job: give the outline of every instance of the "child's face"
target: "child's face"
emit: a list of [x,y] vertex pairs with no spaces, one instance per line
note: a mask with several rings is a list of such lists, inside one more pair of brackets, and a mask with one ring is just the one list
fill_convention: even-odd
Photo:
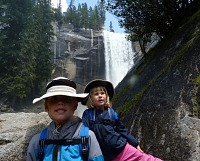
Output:
[[92,89],[91,90],[90,95],[91,97],[92,105],[98,108],[103,110],[105,105],[106,105],[107,100],[107,96],[106,93],[103,88],[94,88]]
[[51,96],[53,97],[48,97],[45,101],[45,109],[48,113],[51,119],[57,124],[63,124],[69,120],[73,115],[78,105],[77,98],[65,96]]

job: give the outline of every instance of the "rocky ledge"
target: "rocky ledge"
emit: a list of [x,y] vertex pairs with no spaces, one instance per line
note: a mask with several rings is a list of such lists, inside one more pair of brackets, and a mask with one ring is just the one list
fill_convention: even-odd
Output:
[[3,161],[25,161],[26,157],[26,153],[28,144],[33,135],[37,133],[47,125],[50,121],[50,120],[46,112],[36,113],[30,113],[20,112],[18,113],[6,113],[0,114],[0,160]]

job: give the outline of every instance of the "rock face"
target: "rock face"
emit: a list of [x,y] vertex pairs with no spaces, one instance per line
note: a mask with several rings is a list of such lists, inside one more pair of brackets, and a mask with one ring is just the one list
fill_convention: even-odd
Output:
[[57,38],[54,44],[54,51],[55,69],[53,73],[53,77],[60,76],[64,76],[69,78],[82,85],[84,85],[90,81],[97,78],[105,78],[105,70],[104,49],[104,45],[103,40],[102,31],[97,31],[90,29],[75,29],[71,26],[67,25],[63,25],[60,31],[56,29]]
[[23,112],[19,113],[8,113],[0,114],[0,160],[3,161],[24,161],[26,160],[26,156],[27,146],[29,142],[33,135],[41,131],[50,121],[49,117],[48,117],[47,113],[43,112],[38,114],[34,113],[26,113]]
[[155,50],[151,50],[155,54],[153,59],[149,59],[149,61],[142,61],[130,71],[116,89],[116,94],[118,98],[114,100],[114,108],[120,111],[121,116],[132,134],[141,142],[141,146],[144,151],[155,155],[166,161],[200,161],[200,96],[200,47],[199,31],[200,17],[196,17],[193,21],[191,21],[175,33],[175,36],[161,43],[164,45],[157,46]]

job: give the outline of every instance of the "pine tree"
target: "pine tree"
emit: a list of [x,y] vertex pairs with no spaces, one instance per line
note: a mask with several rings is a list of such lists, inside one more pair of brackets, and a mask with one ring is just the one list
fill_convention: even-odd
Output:
[[34,13],[32,18],[32,22],[29,24],[33,27],[32,31],[34,36],[34,47],[36,51],[34,51],[35,65],[34,70],[35,68],[35,72],[36,78],[34,82],[34,93],[38,93],[42,87],[41,83],[47,81],[48,77],[49,79],[51,74],[52,68],[52,57],[53,55],[51,50],[50,49],[51,42],[53,34],[52,31],[52,21],[54,20],[53,15],[51,8],[50,0],[38,0],[38,3],[35,4],[33,12]]
[[81,23],[83,28],[87,29],[88,27],[88,8],[86,3],[82,3],[81,12]]
[[23,98],[26,96],[27,92],[27,79],[26,74],[25,64],[24,60],[26,56],[21,53],[21,42],[20,44],[22,34],[25,29],[26,26],[25,21],[28,15],[29,15],[29,11],[31,7],[31,1],[27,0],[1,0],[1,1],[0,5],[4,7],[3,10],[4,14],[1,14],[1,23],[4,23],[1,29],[0,44],[1,42],[0,53],[0,67],[2,71],[1,73],[0,71],[0,91],[2,95],[6,97],[11,101],[11,105],[14,105],[17,98]]
[[110,31],[110,32],[114,32],[113,25],[112,26],[112,21],[110,21],[110,27],[109,25]]

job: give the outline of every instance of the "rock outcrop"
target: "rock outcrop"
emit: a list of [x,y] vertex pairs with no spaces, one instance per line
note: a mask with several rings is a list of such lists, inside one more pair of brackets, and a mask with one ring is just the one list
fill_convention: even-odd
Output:
[[130,71],[116,89],[116,97],[114,100],[114,107],[121,112],[120,114],[132,134],[141,142],[141,146],[144,151],[155,155],[166,161],[200,161],[200,96],[200,47],[200,37],[199,35],[200,17],[198,12],[191,20],[174,33],[171,33],[174,35],[164,41],[149,53],[154,55],[142,61]]
[[40,114],[32,113],[27,113],[21,112],[19,113],[8,113],[0,114],[0,160],[3,161],[24,161],[26,160],[26,156],[27,146],[29,142],[33,135],[41,131],[50,121],[50,120],[46,112],[38,113]]
[[90,81],[97,78],[105,78],[105,68],[104,47],[102,31],[100,29],[99,31],[90,29],[74,29],[72,24],[70,27],[68,23],[68,25],[63,25],[60,31],[56,29],[57,38],[54,44],[54,54],[55,68],[52,77],[60,76],[64,76],[74,80],[76,82],[81,85],[85,85]]

